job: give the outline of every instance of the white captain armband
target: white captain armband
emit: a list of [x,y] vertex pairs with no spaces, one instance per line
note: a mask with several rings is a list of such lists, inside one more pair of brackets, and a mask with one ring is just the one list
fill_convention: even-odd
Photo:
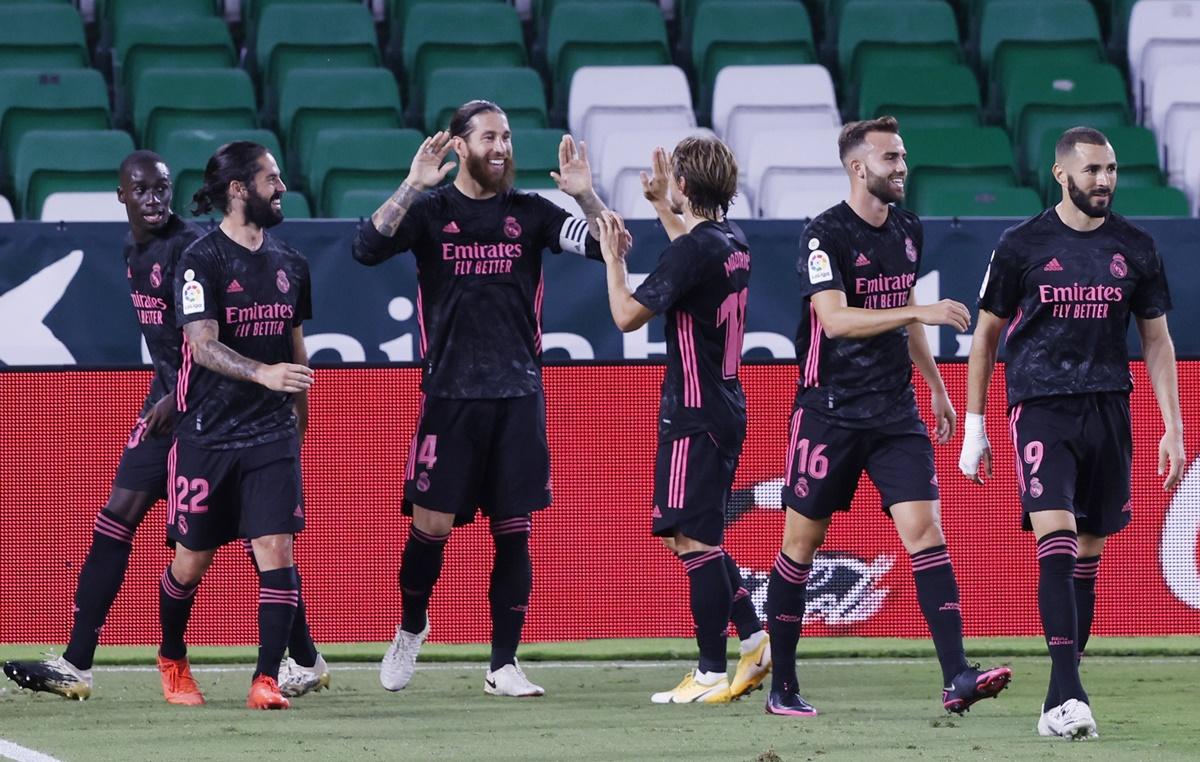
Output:
[[586,246],[589,233],[587,220],[582,217],[571,216],[565,220],[560,231],[559,240],[560,247],[563,251],[579,255],[586,255]]

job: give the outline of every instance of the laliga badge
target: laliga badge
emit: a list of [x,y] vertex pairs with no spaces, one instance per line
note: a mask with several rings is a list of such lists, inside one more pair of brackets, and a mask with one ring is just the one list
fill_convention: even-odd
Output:
[[814,284],[832,281],[833,276],[830,261],[828,255],[823,251],[818,249],[813,251],[808,258],[808,274],[810,283]]
[[184,274],[185,283],[182,288],[181,295],[182,310],[184,315],[189,315],[203,312],[205,308],[205,301],[203,288],[199,282],[195,281],[195,271],[189,268]]

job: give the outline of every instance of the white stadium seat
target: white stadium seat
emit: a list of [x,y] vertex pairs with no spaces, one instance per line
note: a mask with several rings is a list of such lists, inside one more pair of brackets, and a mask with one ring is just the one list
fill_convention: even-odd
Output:
[[639,202],[649,205],[643,200],[640,172],[650,170],[652,151],[660,145],[670,151],[682,139],[690,135],[713,135],[710,129],[698,128],[676,128],[672,129],[648,129],[610,132],[603,140],[603,149],[599,165],[593,164],[593,171],[598,171],[599,188],[609,207],[624,215],[639,208]]
[[767,198],[772,198],[789,190],[812,190],[838,188],[844,194],[847,182],[844,169],[838,156],[837,141],[840,129],[836,127],[799,130],[773,131],[758,133],[750,149],[745,181],[758,216],[762,216],[768,205]]
[[40,217],[41,221],[60,222],[127,222],[126,207],[118,202],[115,191],[111,192],[63,192],[51,193],[44,201]]
[[714,85],[712,122],[716,133],[729,145],[745,171],[750,146],[759,131],[841,126],[832,79],[823,65],[804,65],[730,66],[720,69]]
[[575,200],[566,193],[555,188],[529,188],[527,189],[520,189],[522,192],[534,194],[541,196],[551,201],[571,214],[575,216],[583,217],[583,211]]
[[1154,81],[1160,68],[1171,63],[1200,63],[1200,0],[1144,0],[1133,5],[1129,22],[1128,45],[1128,58],[1131,88],[1134,96],[1135,113],[1144,121],[1151,108]]
[[605,135],[617,130],[694,128],[696,124],[690,89],[685,73],[676,66],[589,66],[580,68],[573,76],[570,89],[568,112],[569,129],[574,137],[587,143],[589,158],[593,167],[600,165]]
[[849,189],[848,182],[844,181],[836,184],[823,180],[814,187],[805,189],[788,189],[773,195],[768,194],[764,200],[763,217],[769,219],[811,219],[845,199]]
[[1200,68],[1191,65],[1177,64],[1159,68],[1154,85],[1155,99],[1150,115],[1150,125],[1157,135],[1160,152],[1160,162],[1166,168],[1169,184],[1182,186],[1184,147],[1190,132],[1200,127],[1200,79],[1197,75]]
[[5,222],[10,222],[14,221],[14,216],[11,204],[7,198],[3,196],[0,196],[0,223]]
[[1193,129],[1188,135],[1183,151],[1183,188],[1189,199],[1189,213],[1193,216],[1200,216],[1200,129]]

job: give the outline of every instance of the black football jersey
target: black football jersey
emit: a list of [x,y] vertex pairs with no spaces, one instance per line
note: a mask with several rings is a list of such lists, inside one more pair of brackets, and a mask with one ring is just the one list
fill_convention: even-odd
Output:
[[200,229],[172,214],[165,225],[148,241],[140,244],[127,234],[123,250],[133,307],[149,353],[154,373],[142,410],[143,417],[157,401],[175,389],[181,360],[181,334],[177,324],[174,304],[173,283],[176,264],[183,251],[203,234]]
[[[181,326],[197,320],[216,320],[220,342],[243,356],[267,364],[294,361],[293,328],[312,316],[309,265],[301,254],[267,233],[259,250],[251,251],[228,238],[218,227],[195,242],[183,255],[176,269],[175,289],[177,317]],[[261,445],[296,434],[293,394],[273,391],[253,382],[234,379],[195,364],[185,341],[177,392],[178,412],[176,437],[202,448],[223,449]]]
[[421,195],[411,206],[393,237],[384,237],[368,219],[360,227],[352,249],[355,259],[367,265],[377,264],[400,252],[412,251],[416,259],[418,279],[417,310],[423,366],[423,391],[432,396],[463,399],[513,398],[541,392],[541,334],[543,294],[542,253],[546,249],[559,254],[565,225],[578,227],[576,239],[585,235],[588,257],[599,258],[599,244],[586,233],[587,223],[539,196],[511,190],[487,199],[471,199],[450,184]]
[[750,250],[743,233],[734,224],[705,221],[672,242],[662,254],[655,269],[638,288],[633,297],[652,312],[666,314],[667,367],[662,389],[659,434],[664,439],[673,439],[701,432],[711,432],[722,449],[739,452],[746,427],[745,397],[738,378],[742,351],[750,274]]
[[996,248],[980,293],[979,308],[1009,320],[1005,331],[1007,399],[1010,406],[1030,398],[1102,392],[1128,392],[1132,387],[1126,338],[1131,315],[1144,319],[1158,318],[1170,310],[1171,302],[1162,261],[1151,236],[1115,212],[1093,231],[1081,232],[1064,225],[1054,207],[1004,232]]
[[923,243],[923,229],[915,213],[893,206],[883,226],[874,227],[857,215],[845,201],[813,218],[803,234],[797,268],[801,280],[802,311],[795,341],[800,374],[796,403],[840,426],[866,428],[889,424],[915,415],[915,399],[911,383],[912,366],[905,327],[864,338],[831,338],[824,333],[810,297],[822,290],[836,289],[844,291],[849,308],[886,309],[904,307],[917,280]]

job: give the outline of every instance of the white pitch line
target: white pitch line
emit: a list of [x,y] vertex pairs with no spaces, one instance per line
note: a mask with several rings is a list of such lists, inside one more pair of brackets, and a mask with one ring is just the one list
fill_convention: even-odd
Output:
[[0,756],[18,762],[62,762],[56,758],[0,738]]

